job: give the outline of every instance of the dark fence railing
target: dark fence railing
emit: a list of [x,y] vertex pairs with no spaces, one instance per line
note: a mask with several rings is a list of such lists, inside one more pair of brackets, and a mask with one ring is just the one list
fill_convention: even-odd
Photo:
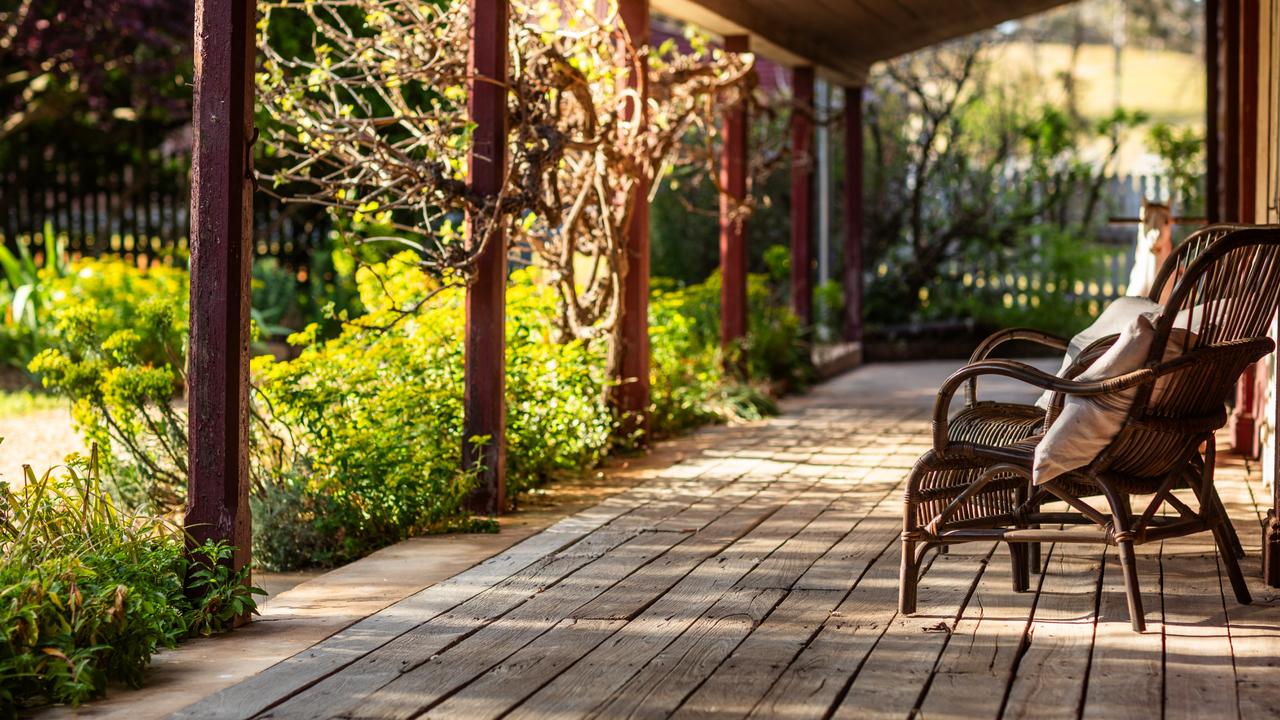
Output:
[[[187,251],[190,219],[190,152],[159,149],[121,153],[88,152],[72,143],[9,143],[0,167],[0,235],[7,246],[33,243],[46,226],[61,237],[71,255],[96,256],[105,253],[147,258]],[[285,267],[304,267],[312,250],[325,243],[331,224],[323,209],[312,205],[282,202],[268,193],[257,192],[254,203],[255,255],[276,257]]]
[[[160,149],[105,152],[98,146],[89,151],[73,142],[56,143],[45,141],[7,143],[4,160],[0,165],[0,239],[12,248],[19,242],[39,247],[38,235],[47,224],[63,241],[72,255],[120,254],[133,261],[187,252],[190,208],[190,152]],[[306,266],[313,250],[324,245],[331,227],[327,212],[313,205],[284,202],[260,190],[254,199],[255,255],[275,257],[283,266],[297,270]],[[1105,248],[1096,273],[1069,289],[1053,287],[1054,292],[1066,291],[1086,301],[1104,302],[1123,292],[1131,263],[1135,226],[1109,225],[1100,217],[1097,239]],[[991,271],[1004,264],[992,257],[983,263],[950,263],[942,269],[944,279],[970,287],[999,289],[1020,305],[1051,284],[1033,271]],[[1106,179],[1104,212],[1136,217],[1142,199],[1168,201],[1168,180],[1157,176],[1125,175]]]

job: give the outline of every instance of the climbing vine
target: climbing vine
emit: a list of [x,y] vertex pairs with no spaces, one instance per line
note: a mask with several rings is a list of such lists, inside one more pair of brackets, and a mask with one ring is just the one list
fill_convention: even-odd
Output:
[[[275,170],[265,179],[287,199],[328,205],[360,247],[390,252],[412,247],[441,288],[469,281],[477,254],[497,237],[508,237],[511,258],[540,266],[562,300],[556,329],[563,339],[612,339],[616,329],[626,260],[623,244],[638,187],[649,187],[673,167],[708,162],[719,108],[744,98],[753,90],[752,56],[722,52],[697,35],[651,47],[637,47],[618,18],[616,2],[606,3],[601,14],[549,0],[517,0],[512,3],[507,78],[469,78],[467,56],[470,21],[467,3],[408,0],[315,0],[301,4],[286,0],[266,5],[260,24],[264,62],[257,83],[270,122],[267,135]],[[508,101],[508,173],[497,196],[475,194],[467,182],[467,158],[473,129],[466,108],[468,82],[504,82]],[[466,236],[464,217],[476,218],[476,233]],[[299,27],[313,36],[299,43]]]

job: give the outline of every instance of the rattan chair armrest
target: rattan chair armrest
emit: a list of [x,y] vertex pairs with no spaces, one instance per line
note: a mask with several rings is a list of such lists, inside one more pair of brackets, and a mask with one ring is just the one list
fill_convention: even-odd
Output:
[[[1064,351],[1068,348],[1069,340],[1052,334],[1029,328],[1008,328],[991,334],[984,339],[973,352],[969,360],[970,365],[987,359],[992,352],[999,346],[1006,343],[1019,340],[1033,342],[1058,350]],[[971,379],[966,386],[966,404],[972,406],[977,400],[977,386],[976,379]]]
[[1020,340],[1034,342],[1058,350],[1066,350],[1070,340],[1049,333],[1029,328],[1008,328],[993,333],[985,338],[977,347],[972,354],[969,362],[973,363],[986,359],[993,350],[1000,345],[1008,342]]
[[994,375],[1012,378],[1036,387],[1065,394],[1086,396],[1108,394],[1124,390],[1154,379],[1155,371],[1147,367],[1113,377],[1091,382],[1081,382],[1070,380],[1048,373],[1028,364],[1011,360],[988,360],[967,365],[948,377],[939,390],[935,403],[933,423],[934,452],[944,455],[948,444],[949,411],[952,399],[960,386],[975,378],[985,375]]

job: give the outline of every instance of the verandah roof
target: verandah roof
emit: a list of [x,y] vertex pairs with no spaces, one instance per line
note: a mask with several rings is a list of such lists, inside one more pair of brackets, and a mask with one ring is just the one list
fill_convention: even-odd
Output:
[[651,0],[653,10],[693,23],[719,35],[750,35],[753,49],[784,63],[817,65],[830,79],[854,86],[863,83],[871,64],[1063,4],[1066,0]]

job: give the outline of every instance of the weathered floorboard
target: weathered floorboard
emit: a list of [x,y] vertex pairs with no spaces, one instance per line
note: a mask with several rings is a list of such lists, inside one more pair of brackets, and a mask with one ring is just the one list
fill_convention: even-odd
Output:
[[1159,543],[1143,547],[1147,552],[1139,555],[1139,579],[1142,590],[1147,631],[1140,634],[1132,632],[1128,614],[1122,574],[1117,554],[1112,550],[1107,553],[1087,692],[1082,717],[1086,720],[1140,720],[1161,715],[1163,706],[1164,650],[1163,612],[1161,605],[1161,578],[1159,570]]
[[659,652],[686,630],[730,588],[765,556],[797,532],[826,506],[801,502],[780,509],[720,554],[704,561],[612,638],[522,704],[509,717],[537,717],[545,713],[585,713],[605,701],[614,690],[628,680]]
[[1165,719],[1234,715],[1237,705],[1236,680],[1218,565],[1212,551],[1190,539],[1164,541],[1160,564],[1166,578],[1176,577],[1178,582],[1167,582],[1164,591],[1165,670]]
[[[989,562],[973,595],[939,659],[919,711],[919,716],[935,720],[998,717],[1004,700],[1004,691],[1021,657],[1029,619],[1038,597],[1043,575],[1033,577],[1030,592],[1014,592],[1010,562],[998,553]],[[1045,563],[1051,562],[1054,550],[1048,545],[1045,549]]]
[[1076,718],[1080,708],[1094,636],[1099,583],[1101,577],[1104,546],[1059,544],[1047,564],[1033,618],[1027,633],[1027,647],[1011,684],[1003,718]]
[[919,610],[912,616],[895,616],[855,676],[833,717],[838,718],[904,718],[911,713],[932,674],[932,670],[975,587],[986,561],[999,562],[1002,558],[992,558],[993,543],[975,543],[954,548],[949,553],[937,556],[921,581]]
[[[507,657],[609,587],[687,539],[698,545],[699,536],[670,531],[658,530],[638,537],[623,547],[636,546],[630,553],[619,547],[583,568],[582,581],[575,582],[578,573],[533,598],[504,617],[484,627],[457,645],[421,664],[404,669],[371,698],[342,716],[368,718],[411,717]],[[719,527],[720,533],[711,533],[711,538],[723,538],[751,527],[759,518],[772,513],[774,496],[762,500],[749,500],[720,518],[723,523],[711,523],[705,527]],[[656,597],[662,588],[650,588],[649,599]]]
[[717,510],[723,511],[722,502],[730,505],[755,492],[744,487],[726,486],[724,500],[718,494],[704,500],[696,494],[678,495],[669,500],[656,502],[616,522],[599,528],[561,552],[546,557],[452,609],[397,637],[365,658],[299,693],[269,712],[267,718],[311,718],[327,713],[331,716],[360,705],[365,699],[402,673],[428,660],[482,625],[504,614],[573,572],[666,518],[684,515],[690,524],[710,522]]
[[829,717],[942,719],[1009,718],[1270,717],[1280,679],[1280,598],[1258,581],[1259,504],[1270,497],[1243,463],[1224,456],[1218,479],[1222,497],[1250,556],[1243,562],[1256,603],[1236,605],[1208,535],[1141,546],[1138,555],[1148,632],[1131,632],[1115,552],[1081,544],[1046,546],[1045,569],[1026,594],[1011,591],[1008,553],[990,542],[961,545],[926,560],[917,615],[899,618],[896,609],[902,484],[914,457],[930,447],[928,415],[918,404],[875,404],[861,375],[872,367],[792,401],[784,415],[756,425],[716,428],[698,434],[694,453],[639,484],[455,576],[351,625],[310,649],[178,714],[185,718],[587,718],[746,717],[788,720]]
[[817,633],[782,672],[756,705],[751,716],[761,718],[803,718],[820,717],[837,701],[847,684],[896,615],[899,542],[890,538],[888,545],[880,544],[878,553],[852,568],[857,583],[830,615]]

